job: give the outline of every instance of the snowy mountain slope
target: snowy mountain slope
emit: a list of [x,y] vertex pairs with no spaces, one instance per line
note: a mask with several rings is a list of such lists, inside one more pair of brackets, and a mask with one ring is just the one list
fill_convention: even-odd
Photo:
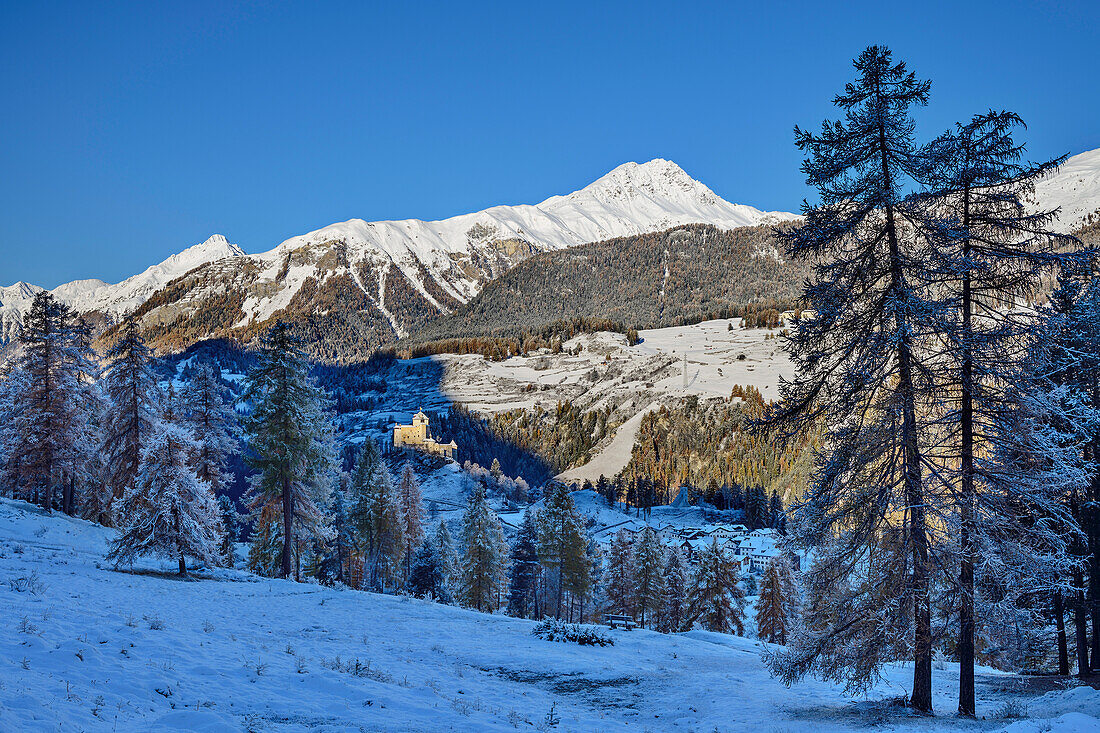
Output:
[[582,190],[534,205],[500,206],[439,221],[406,220],[369,222],[355,218],[286,240],[268,252],[209,263],[146,304],[138,313],[144,324],[178,345],[181,340],[173,324],[201,320],[204,325],[183,337],[183,344],[202,337],[250,332],[276,314],[307,320],[330,340],[333,358],[352,358],[410,332],[419,325],[468,301],[484,284],[533,254],[613,237],[658,231],[686,223],[710,223],[725,229],[794,219],[794,214],[763,211],[726,202],[670,161],[658,159],[643,164],[625,163]]
[[[192,269],[216,260],[244,256],[243,250],[220,235],[213,235],[204,242],[186,249],[143,271],[116,284],[110,284],[98,279],[79,280],[61,285],[49,291],[59,300],[67,304],[79,313],[97,313],[116,318],[142,304],[155,292]],[[0,287],[0,345],[17,335],[17,330],[36,293],[44,289],[20,282],[8,287]]]
[[1060,213],[1056,226],[1060,231],[1071,232],[1100,216],[1100,148],[1070,157],[1060,168],[1037,184],[1035,194],[1040,206],[1045,209],[1060,208]]
[[22,314],[28,311],[35,296],[42,288],[21,281],[9,286],[0,286],[0,346],[18,335],[22,321]]
[[[809,680],[788,689],[766,673],[756,640],[698,631],[669,636],[642,630],[613,632],[614,647],[586,647],[538,640],[530,634],[533,622],[463,610],[418,600],[264,579],[231,569],[199,573],[200,579],[181,582],[149,560],[130,573],[111,570],[101,560],[113,531],[60,515],[46,516],[27,504],[0,498],[0,684],[0,730],[209,731],[483,731],[546,730],[581,731],[796,731],[811,723],[817,733],[863,730],[938,732],[959,729],[953,711],[957,671],[950,663],[933,673],[937,718],[915,717],[888,701],[906,689],[913,672],[903,665],[887,666],[884,679],[866,700],[848,701],[834,685]],[[1022,691],[1023,679],[982,669],[978,676],[978,730],[995,730],[1006,723],[987,719],[1006,701],[1025,702],[1033,719],[1016,723],[1013,731],[1095,730],[1100,693],[1084,687],[1037,696]]]

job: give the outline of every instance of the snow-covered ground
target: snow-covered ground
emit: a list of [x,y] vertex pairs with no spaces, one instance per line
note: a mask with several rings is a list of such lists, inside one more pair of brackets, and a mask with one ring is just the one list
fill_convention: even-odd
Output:
[[[935,704],[941,716],[922,719],[884,701],[903,693],[911,671],[903,666],[887,668],[885,681],[865,700],[849,701],[832,685],[811,681],[786,689],[765,672],[755,640],[697,631],[671,636],[646,631],[614,632],[615,646],[592,648],[543,641],[531,636],[532,622],[477,613],[416,600],[256,578],[236,569],[210,572],[188,582],[176,579],[151,560],[134,572],[115,572],[101,562],[111,530],[59,515],[47,516],[21,502],[0,499],[0,731],[96,730],[281,731],[471,731],[475,730],[656,731],[813,731],[999,730],[1011,721],[991,717],[1009,700],[1025,705],[1030,718],[1010,723],[1012,733],[1100,730],[1100,692],[1083,687],[1036,696],[1021,691],[1022,679],[981,669],[979,676],[979,715],[987,719],[963,723],[951,714],[958,674],[949,664],[935,671]],[[560,723],[552,729],[547,717],[551,710]]]

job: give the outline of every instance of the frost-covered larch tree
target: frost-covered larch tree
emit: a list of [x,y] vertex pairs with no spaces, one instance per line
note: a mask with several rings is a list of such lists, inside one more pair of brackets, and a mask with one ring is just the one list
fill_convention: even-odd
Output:
[[18,444],[19,437],[17,428],[22,421],[21,413],[22,409],[21,398],[28,390],[27,374],[23,370],[10,366],[0,367],[0,484],[10,490],[12,498],[18,498],[22,485],[22,456]]
[[424,530],[423,525],[424,513],[421,489],[415,473],[410,465],[406,465],[403,471],[397,488],[398,500],[401,511],[404,547],[403,552],[405,560],[405,564],[403,580],[407,582],[411,570],[412,558],[424,537]]
[[607,566],[604,573],[604,593],[609,611],[617,614],[635,616],[635,588],[634,555],[630,534],[625,530],[621,530],[613,536],[607,557]]
[[634,604],[639,614],[639,626],[646,628],[646,618],[648,613],[651,625],[660,614],[663,608],[665,599],[664,568],[664,557],[662,545],[653,529],[647,525],[642,531],[635,544],[633,560],[634,592]]
[[[1017,565],[1035,564],[1057,576],[1054,585],[1056,621],[1061,618],[1061,597],[1069,598],[1074,618],[1075,653],[1079,674],[1084,675],[1097,666],[1095,652],[1100,643],[1095,625],[1100,620],[1095,598],[1099,583],[1097,557],[1100,546],[1100,335],[1100,281],[1094,259],[1064,267],[1039,329],[1043,337],[1033,342],[1028,361],[1033,374],[1017,398],[1018,406],[1003,422],[995,479],[1000,486],[1012,486],[1012,496],[1055,493],[1061,498],[1057,506],[1018,506],[1028,510],[1024,519],[1046,530],[1046,553],[1032,551],[1004,562],[1015,574]],[[1093,656],[1091,664],[1087,624],[1092,600]]]
[[443,577],[442,564],[437,547],[434,542],[427,541],[420,544],[412,561],[407,586],[409,592],[415,596],[429,598],[444,603],[451,603],[451,598]]
[[219,550],[222,557],[223,564],[228,567],[234,567],[236,558],[234,545],[240,539],[240,531],[241,517],[234,502],[229,496],[223,494],[216,497],[223,528],[223,538]]
[[178,560],[179,575],[187,575],[186,557],[191,557],[211,565],[222,565],[221,545],[223,528],[217,503],[209,484],[197,477],[191,463],[194,454],[200,447],[181,420],[179,398],[171,392],[164,400],[160,416],[151,425],[139,463],[140,468],[133,484],[119,501],[118,511],[121,533],[113,540],[107,559],[118,565],[132,562],[136,556],[154,554]]
[[[825,122],[817,135],[795,128],[798,147],[809,153],[802,169],[821,197],[818,206],[804,205],[805,223],[785,233],[787,256],[810,263],[814,271],[803,292],[815,316],[800,320],[785,345],[798,372],[793,381],[781,383],[781,402],[769,414],[768,424],[787,440],[815,424],[825,424],[824,447],[817,456],[817,469],[792,523],[797,543],[816,547],[821,560],[807,571],[818,576],[809,586],[837,599],[846,616],[827,624],[824,617],[808,617],[807,634],[795,636],[785,653],[771,657],[772,667],[788,684],[810,673],[863,687],[872,683],[887,655],[882,628],[911,635],[914,673],[910,704],[919,711],[931,711],[932,633],[930,596],[931,576],[929,498],[925,491],[919,399],[928,389],[927,366],[919,360],[918,347],[940,317],[940,305],[921,290],[929,254],[906,203],[906,182],[920,167],[910,108],[927,104],[929,83],[918,79],[884,47],[871,46],[854,63],[858,75],[833,102],[846,114],[843,121]],[[869,570],[906,578],[896,603],[883,603],[877,596],[885,578],[866,576]],[[877,616],[878,622],[854,623],[847,612],[865,620]],[[886,534],[900,541],[881,542]]]
[[463,553],[460,562],[461,587],[459,597],[463,605],[481,611],[494,612],[507,577],[507,549],[499,519],[488,503],[483,485],[479,483],[470,497],[462,522]]
[[355,529],[364,563],[364,585],[369,588],[384,590],[396,586],[400,581],[404,567],[402,561],[405,552],[404,521],[401,505],[392,479],[373,442],[368,439],[359,451],[349,484],[350,522]]
[[103,431],[103,451],[107,461],[107,477],[112,493],[112,501],[122,496],[133,484],[139,470],[141,457],[156,415],[156,380],[152,371],[152,354],[140,335],[137,323],[128,317],[120,326],[117,340],[106,354],[105,387],[108,403]]
[[271,525],[257,539],[276,533],[282,538],[278,574],[282,577],[298,576],[294,559],[297,544],[326,533],[327,503],[337,463],[327,397],[314,383],[299,342],[285,322],[278,322],[262,335],[254,366],[249,370],[246,389],[240,400],[251,408],[243,422],[244,432],[250,448],[248,463],[256,472],[250,479],[250,507],[259,522]]
[[564,595],[566,588],[577,588],[589,573],[587,558],[587,543],[583,529],[583,523],[567,487],[559,483],[554,485],[545,498],[536,520],[539,528],[539,557],[542,564],[551,574],[556,586],[555,618],[562,618]]
[[769,561],[761,582],[755,610],[758,637],[771,643],[786,644],[788,631],[797,611],[799,601],[797,588],[789,561],[782,555]]
[[665,603],[660,622],[660,630],[667,633],[676,633],[683,631],[685,617],[687,609],[687,579],[683,559],[677,547],[671,547],[668,552],[664,572],[665,594]]
[[77,488],[93,477],[97,449],[96,431],[101,398],[94,381],[94,355],[83,336],[81,325],[69,308],[46,291],[37,294],[23,322],[19,337],[21,350],[16,361],[12,385],[21,384],[21,391],[11,392],[10,409],[5,428],[7,460],[3,472],[13,487],[22,487],[34,495],[48,512],[54,508],[56,496],[64,513],[75,513]]
[[529,510],[524,515],[524,519],[510,553],[510,570],[508,613],[519,618],[537,618],[539,613],[538,596],[538,588],[540,569],[537,547],[538,536],[533,512]]
[[458,568],[459,567],[457,554],[452,536],[445,523],[441,520],[435,531],[432,541],[436,546],[441,568],[443,581],[448,597],[453,600],[457,594],[459,581]]
[[208,364],[200,364],[195,370],[184,392],[184,400],[187,412],[187,423],[200,447],[194,458],[194,467],[199,478],[209,483],[219,498],[226,493],[233,476],[226,471],[227,459],[239,451],[236,435],[238,430],[238,416],[232,405],[229,390],[220,380],[220,373]]
[[1020,163],[1024,150],[1013,135],[1024,124],[1014,112],[990,112],[976,116],[939,137],[921,151],[925,192],[913,200],[925,209],[922,232],[932,243],[936,257],[929,265],[931,280],[947,304],[937,328],[937,394],[936,451],[927,451],[939,462],[933,474],[957,506],[950,519],[958,545],[957,601],[959,621],[958,652],[960,666],[959,713],[975,715],[974,685],[976,577],[988,572],[999,589],[1005,588],[1004,555],[1012,555],[1016,592],[998,593],[1005,605],[1049,582],[1051,565],[1038,557],[1019,563],[1028,548],[1042,555],[1050,550],[1045,525],[1024,518],[1005,501],[1006,491],[1014,494],[1012,501],[1042,515],[1060,499],[1047,483],[1024,495],[1017,486],[1001,486],[995,479],[1001,438],[1014,439],[998,425],[1011,410],[1032,373],[1025,344],[1039,334],[1033,310],[1019,307],[1042,290],[1044,280],[1075,255],[1076,239],[1049,231],[1055,212],[1037,210],[1029,204],[1037,181],[1063,162],[1064,158],[1034,165]]
[[707,630],[731,634],[744,635],[744,592],[739,585],[740,578],[737,561],[728,557],[716,540],[701,550],[688,592],[688,607],[686,621],[688,625],[700,624]]

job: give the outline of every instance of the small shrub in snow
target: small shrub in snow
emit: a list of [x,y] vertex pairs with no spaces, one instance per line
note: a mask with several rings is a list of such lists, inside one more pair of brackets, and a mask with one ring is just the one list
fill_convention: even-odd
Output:
[[41,582],[36,571],[32,571],[30,575],[17,578],[9,579],[9,586],[12,591],[23,593],[28,592],[34,595],[41,595],[45,589],[45,585]]
[[125,622],[127,627],[136,628],[137,624],[136,618],[131,614],[129,614]]
[[158,617],[154,615],[153,617],[144,617],[148,624],[150,630],[164,630],[164,621]]
[[373,681],[389,684],[396,684],[395,679],[389,674],[376,668],[372,668],[370,659],[365,664],[357,658],[353,661],[344,662],[337,656],[331,660],[321,657],[320,665],[334,671],[375,680]]
[[576,643],[580,645],[605,646],[613,645],[615,641],[595,627],[586,625],[568,623],[555,619],[547,619],[532,628],[532,634],[539,638],[549,641]]
[[1010,699],[1006,701],[992,713],[995,719],[1022,719],[1028,717],[1028,709],[1027,705],[1019,701]]
[[20,633],[33,634],[38,634],[38,627],[31,623],[27,616],[23,616],[20,622],[19,629]]
[[212,622],[208,621],[204,621],[202,629],[206,633],[210,633],[214,631],[215,627]]

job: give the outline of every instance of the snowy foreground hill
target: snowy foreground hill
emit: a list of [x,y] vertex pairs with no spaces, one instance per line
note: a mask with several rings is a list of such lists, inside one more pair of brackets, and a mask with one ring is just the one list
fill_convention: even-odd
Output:
[[[960,722],[952,716],[956,673],[950,664],[935,672],[937,718],[919,718],[885,701],[902,693],[911,672],[894,667],[868,700],[849,701],[832,685],[809,681],[788,690],[767,675],[754,640],[701,632],[667,636],[646,631],[614,632],[614,647],[582,647],[539,640],[531,635],[532,622],[476,613],[417,600],[257,578],[240,571],[215,571],[189,581],[176,580],[152,560],[132,572],[116,572],[101,563],[110,530],[4,499],[0,509],[0,731],[162,730],[215,731],[467,731],[559,730],[566,731],[775,731],[940,730],[1083,733],[1100,729],[1100,692],[1087,688],[1028,693],[1020,677],[979,670],[979,722]],[[1009,702],[1026,707],[1028,718],[1012,721],[994,717]]]

